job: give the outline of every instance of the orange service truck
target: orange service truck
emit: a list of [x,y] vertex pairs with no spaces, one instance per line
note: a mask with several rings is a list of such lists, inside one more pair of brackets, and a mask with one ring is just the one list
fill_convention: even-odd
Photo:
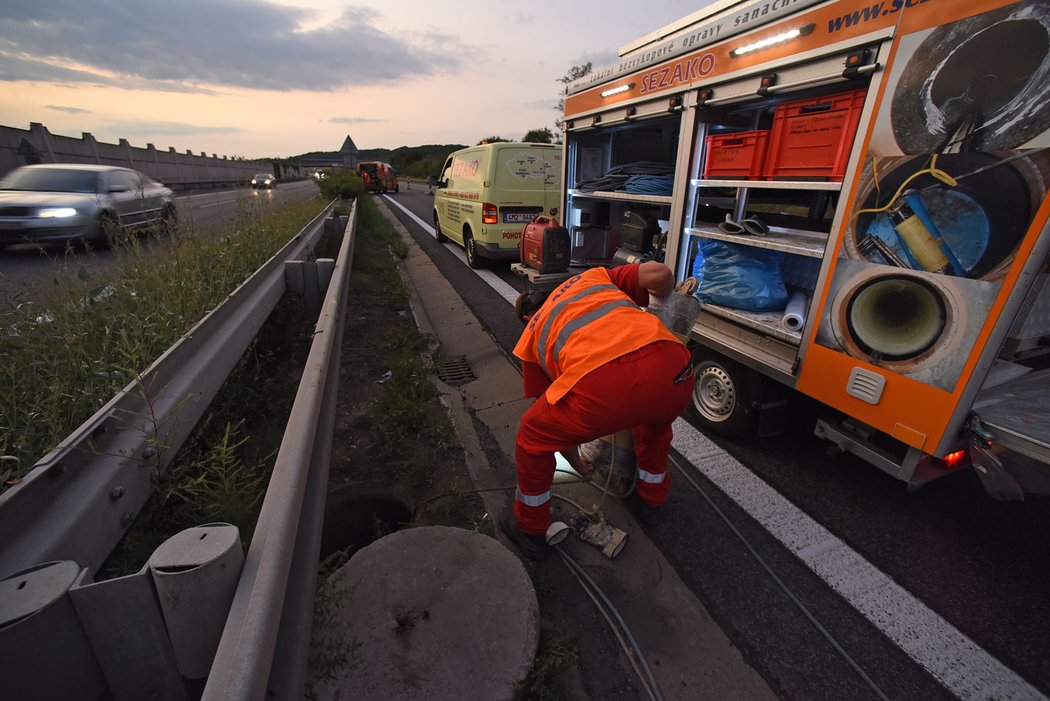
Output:
[[357,171],[364,181],[367,191],[379,194],[389,192],[399,192],[399,184],[393,167],[388,163],[376,161],[368,161],[357,164]]
[[790,390],[818,399],[827,409],[814,430],[838,451],[849,451],[911,485],[919,485],[962,465],[975,464],[985,478],[1019,455],[1050,463],[1050,286],[1047,282],[1050,151],[1050,3],[1035,1],[972,0],[723,0],[621,48],[618,62],[569,84],[565,102],[564,215],[570,230],[573,259],[664,260],[703,306],[689,335],[697,363],[692,408],[703,428],[728,435],[782,430]]

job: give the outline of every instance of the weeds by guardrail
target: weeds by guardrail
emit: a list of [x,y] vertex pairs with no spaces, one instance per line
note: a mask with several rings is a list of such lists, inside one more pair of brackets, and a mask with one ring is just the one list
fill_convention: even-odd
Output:
[[163,240],[144,242],[134,239],[115,249],[117,265],[112,273],[89,272],[85,267],[63,271],[57,260],[43,304],[32,303],[28,294],[8,300],[7,308],[0,309],[0,488],[25,475],[39,459],[115,394],[288,241],[288,231],[299,231],[324,205],[319,199],[268,209],[265,217],[247,207],[239,207],[234,223],[218,236],[202,236],[186,225],[160,235]]

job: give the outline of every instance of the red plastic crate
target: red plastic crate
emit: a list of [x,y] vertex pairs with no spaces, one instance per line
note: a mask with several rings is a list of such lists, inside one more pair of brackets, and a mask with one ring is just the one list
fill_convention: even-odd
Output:
[[865,88],[819,98],[784,103],[776,107],[763,176],[767,179],[784,178],[797,178],[842,181],[859,121],[866,93]]
[[762,130],[709,136],[705,138],[706,157],[703,178],[723,178],[758,179],[762,177],[769,136],[769,130]]

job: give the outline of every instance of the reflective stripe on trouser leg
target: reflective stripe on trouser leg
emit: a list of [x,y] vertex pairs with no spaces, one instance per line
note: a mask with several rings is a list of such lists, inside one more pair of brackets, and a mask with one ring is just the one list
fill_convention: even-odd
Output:
[[516,497],[519,502],[526,506],[533,507],[540,507],[550,501],[551,493],[549,490],[539,495],[532,496],[523,494],[519,488],[516,492]]
[[655,485],[663,483],[667,477],[666,472],[662,473],[653,473],[639,468],[638,473],[638,479],[643,482]]
[[[514,513],[520,529],[524,532],[535,535],[539,534],[540,524],[549,524],[551,520],[551,491],[549,490],[539,495],[529,495],[522,493],[519,487],[515,494]],[[542,530],[545,534],[546,527]]]
[[556,462],[554,453],[565,444],[550,435],[545,426],[549,418],[548,413],[550,408],[541,396],[523,415],[516,439],[515,454],[517,473],[517,489],[514,504],[514,512],[518,526],[522,532],[534,535],[544,534],[551,521],[551,489]]
[[540,535],[544,534],[551,521],[551,494],[549,490],[540,495],[531,496],[523,493],[518,488],[514,504],[514,513],[519,528],[522,532],[534,535]]
[[664,424],[636,426],[632,431],[638,475],[636,489],[640,498],[649,506],[655,508],[662,506],[668,497],[670,486],[670,477],[667,473],[667,460],[672,433],[671,424]]

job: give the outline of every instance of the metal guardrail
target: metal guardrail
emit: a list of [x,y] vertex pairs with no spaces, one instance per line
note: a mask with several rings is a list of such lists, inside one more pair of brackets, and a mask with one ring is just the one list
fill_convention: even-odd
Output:
[[36,465],[22,482],[0,495],[0,572],[0,577],[46,562],[67,560],[96,571],[126,532],[152,492],[155,474],[163,472],[286,290],[284,263],[301,258],[316,243],[331,205],[141,374]]
[[[0,569],[0,665],[7,688],[21,698],[95,699],[189,701],[186,679],[204,679],[203,699],[303,698],[305,690],[317,570],[338,389],[337,382],[357,216],[356,202],[349,217],[323,221],[345,227],[338,260],[304,264],[294,258],[313,246],[328,208],[149,369],[141,382],[132,384],[47,457],[22,486],[2,496],[0,515],[9,520],[26,513],[26,548],[0,547],[8,568],[22,562],[16,577]],[[286,290],[304,292],[311,314],[317,314],[312,345],[247,555],[242,557],[235,526],[210,523],[175,534],[159,547],[139,573],[94,583],[82,557],[100,558],[112,548],[109,531],[89,531],[107,519],[90,517],[90,507],[58,523],[58,537],[44,537],[50,519],[62,517],[43,502],[51,495],[60,509],[70,507],[69,488],[91,488],[88,498],[100,498],[115,471],[123,480],[129,472],[150,474],[135,455],[112,455],[100,450],[100,442],[150,451],[149,433],[132,421],[112,422],[146,393],[154,413],[148,425],[173,442],[153,456],[164,466],[201,413],[229,370],[244,351],[230,348],[250,341]],[[174,400],[193,378],[208,384],[183,403]],[[139,392],[148,377],[161,384],[155,394]],[[114,503],[130,495],[138,503],[145,495],[108,492]],[[91,534],[108,544],[89,543]],[[105,483],[91,489],[92,477]],[[224,346],[230,353],[215,353],[216,346]],[[189,412],[187,402],[200,407]]]
[[[316,577],[335,414],[341,341],[345,324],[346,300],[351,270],[357,210],[355,203],[315,329],[315,336],[274,467],[236,593],[202,699],[206,701],[252,701],[265,698],[303,698]],[[276,650],[280,649],[281,667],[272,668]]]

